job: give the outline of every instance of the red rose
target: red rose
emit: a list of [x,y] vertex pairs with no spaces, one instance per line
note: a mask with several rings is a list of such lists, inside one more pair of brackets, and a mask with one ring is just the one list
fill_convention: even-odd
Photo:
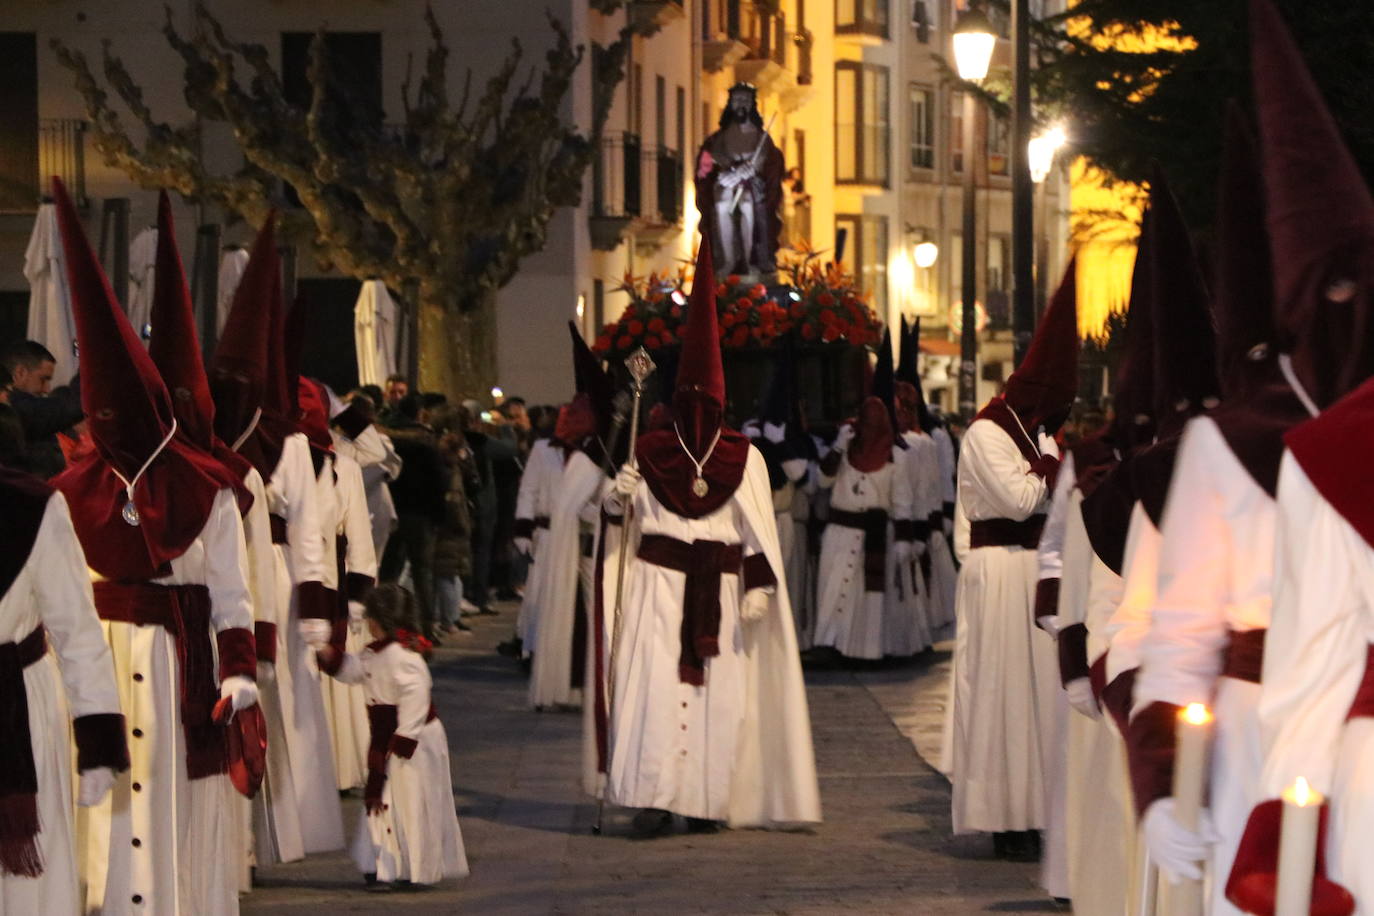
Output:
[[612,341],[610,337],[606,335],[601,335],[596,340],[594,346],[594,350],[601,352],[605,352],[611,349]]
[[633,303],[626,307],[622,315],[622,319],[633,318],[637,313]]
[[717,297],[722,299],[726,296],[728,292],[728,287],[724,284],[720,284],[717,288],[716,293]]
[[760,300],[764,299],[767,293],[766,287],[762,283],[756,284],[749,290],[749,295],[756,300]]
[[737,315],[731,312],[726,312],[721,318],[721,325],[726,328],[733,327],[738,321]]
[[804,324],[801,329],[801,336],[807,340],[813,340],[816,336],[816,327],[812,324]]
[[664,330],[660,336],[663,345],[667,346],[673,344],[675,341],[675,336],[672,331]]
[[842,335],[836,324],[830,324],[825,327],[821,335],[822,342],[832,342],[836,340]]
[[622,335],[617,341],[617,349],[624,350],[628,350],[633,344],[633,338],[627,335]]
[[644,345],[648,350],[656,350],[660,348],[661,343],[658,337],[653,335],[651,335],[645,338]]
[[647,326],[649,331],[656,334],[661,332],[665,328],[665,323],[662,318],[654,318],[648,322]]
[[799,319],[803,317],[805,313],[805,306],[800,302],[796,302],[791,305],[789,312],[794,319]]
[[822,325],[829,326],[838,321],[838,316],[834,311],[827,309],[823,309],[819,314],[819,318]]
[[734,304],[736,308],[747,310],[752,308],[753,304],[752,300],[746,296],[743,296],[738,298]]
[[680,319],[682,314],[682,310],[681,306],[674,304],[669,311],[670,316],[675,319]]
[[762,341],[766,333],[765,327],[755,327],[752,331],[752,335],[756,341]]
[[628,331],[630,335],[639,336],[644,332],[644,326],[642,322],[638,320],[633,320],[628,323]]
[[735,286],[739,285],[741,281],[741,277],[736,274],[731,274],[727,276],[725,283],[729,286]]
[[735,347],[743,347],[748,341],[750,332],[748,327],[744,326],[740,326],[735,328],[731,336],[730,341],[731,345]]
[[604,335],[611,335],[617,332],[618,328],[618,323],[612,322],[603,326],[601,333]]
[[817,302],[824,307],[829,307],[834,305],[836,298],[828,292],[823,292],[817,296]]

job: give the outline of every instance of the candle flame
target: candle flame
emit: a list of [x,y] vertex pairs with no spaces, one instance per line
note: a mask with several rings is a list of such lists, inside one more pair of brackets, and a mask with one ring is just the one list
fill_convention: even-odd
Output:
[[1312,804],[1318,796],[1311,788],[1307,780],[1302,777],[1298,777],[1295,782],[1292,793],[1294,803],[1301,807],[1306,807]]
[[1187,706],[1180,715],[1186,723],[1196,726],[1200,726],[1208,724],[1212,719],[1212,715],[1206,706],[1201,703],[1192,703]]

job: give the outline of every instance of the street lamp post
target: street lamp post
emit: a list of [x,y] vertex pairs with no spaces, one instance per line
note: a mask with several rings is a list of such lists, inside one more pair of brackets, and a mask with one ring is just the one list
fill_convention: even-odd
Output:
[[[977,319],[976,312],[976,211],[974,153],[976,103],[972,92],[967,90],[963,94],[963,157],[962,285],[961,363],[959,373],[959,409],[966,423],[971,420],[976,408]],[[977,84],[986,76],[996,39],[991,23],[981,11],[971,7],[960,16],[952,35],[953,52],[960,79]]]
[[1012,180],[1012,252],[1013,270],[1012,323],[1014,347],[1014,365],[1019,366],[1031,341],[1036,321],[1033,282],[1034,249],[1033,186],[1028,161],[1027,146],[1030,139],[1031,113],[1029,50],[1029,0],[1012,0],[1013,71],[1013,98],[1011,160]]
[[1064,129],[1057,126],[1031,139],[1027,145],[1027,154],[1030,176],[1036,190],[1035,223],[1039,228],[1035,235],[1035,317],[1037,321],[1043,312],[1047,299],[1046,283],[1048,270],[1047,195],[1045,184],[1051,173],[1057,152],[1068,142]]

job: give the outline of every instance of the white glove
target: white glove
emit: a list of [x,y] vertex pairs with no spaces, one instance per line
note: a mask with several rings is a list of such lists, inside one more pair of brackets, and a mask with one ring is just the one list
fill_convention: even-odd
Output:
[[787,460],[782,462],[782,468],[784,473],[788,480],[794,483],[799,483],[805,477],[809,467],[808,462],[802,458],[796,458]]
[[763,619],[767,615],[771,594],[766,590],[759,587],[746,592],[740,608],[741,618],[746,621],[755,621]]
[[1081,677],[1072,680],[1064,686],[1070,705],[1078,712],[1087,717],[1096,720],[1101,718],[1101,711],[1093,694],[1089,678]]
[[763,437],[768,441],[775,444],[780,444],[784,441],[786,426],[782,425],[765,422],[763,425]]
[[740,429],[740,433],[751,439],[757,438],[763,434],[758,421],[751,419],[742,425]]
[[356,622],[360,623],[364,620],[365,614],[365,606],[363,602],[350,600],[348,603],[349,616],[350,622]]
[[909,562],[912,556],[912,542],[903,540],[899,540],[894,542],[892,550],[894,558],[897,563],[902,563]]
[[235,675],[222,680],[220,687],[220,698],[230,698],[232,711],[236,712],[247,708],[257,702],[259,698],[258,687],[254,681],[241,675]]
[[627,462],[620,470],[615,478],[614,493],[624,502],[633,497],[642,480],[642,476],[636,467]]
[[1035,618],[1035,624],[1053,638],[1058,639],[1060,628],[1057,622],[1057,617],[1052,615],[1046,615]]
[[81,771],[79,778],[78,798],[77,802],[80,807],[90,807],[100,803],[114,785],[116,777],[114,771],[108,767],[97,767],[92,769]]
[[512,541],[517,552],[527,557],[532,556],[532,541],[530,538],[518,537]]
[[275,664],[270,663],[259,660],[256,667],[256,679],[258,684],[269,684],[276,682]]
[[332,627],[329,621],[316,618],[306,618],[298,621],[298,632],[303,641],[312,649],[319,650],[327,644],[331,635]]
[[1057,444],[1053,438],[1045,433],[1042,427],[1038,432],[1037,440],[1038,448],[1042,455],[1047,455],[1059,457],[1059,449]]
[[1155,862],[1167,875],[1171,883],[1177,884],[1184,878],[1199,879],[1203,877],[1202,862],[1210,855],[1210,847],[1220,840],[1212,825],[1210,813],[1206,808],[1200,812],[1197,832],[1191,831],[1179,823],[1174,813],[1174,798],[1163,798],[1152,803],[1144,816],[1144,832],[1148,849]]
[[851,424],[846,424],[841,426],[831,447],[834,451],[845,452],[855,435],[855,429]]

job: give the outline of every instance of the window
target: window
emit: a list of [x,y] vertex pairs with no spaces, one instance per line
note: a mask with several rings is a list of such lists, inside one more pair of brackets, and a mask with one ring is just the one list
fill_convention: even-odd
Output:
[[5,140],[0,146],[0,210],[32,211],[36,204],[41,181],[46,182],[48,175],[39,176],[39,136],[37,38],[36,33],[0,32],[0,84],[5,88],[0,94],[0,134]]
[[661,76],[656,76],[655,81],[655,143],[660,150],[666,146],[667,132],[667,109],[666,80]]
[[889,37],[889,0],[836,0],[836,34],[864,34],[885,38]]
[[841,231],[845,237],[841,262],[849,267],[864,292],[871,294],[871,305],[880,316],[886,316],[888,296],[887,282],[888,226],[887,218],[882,216],[847,214],[836,214],[836,248],[838,254]]
[[1004,235],[993,235],[988,238],[987,249],[986,284],[986,304],[989,324],[996,328],[1010,327],[1010,273],[1011,263],[1010,252],[1011,246],[1009,237]]
[[643,70],[641,64],[636,63],[632,67],[630,75],[629,98],[631,107],[630,116],[630,131],[637,135],[642,135],[642,120],[643,98],[642,86],[643,80]]
[[685,135],[686,103],[685,90],[680,86],[675,89],[676,113],[676,141],[675,148],[680,154],[684,152],[686,144]]
[[870,184],[887,187],[889,180],[889,92],[888,69],[881,66],[843,61],[836,63],[836,182],[841,183]]
[[931,13],[931,8],[927,0],[911,0],[911,23],[915,31],[917,41],[922,44],[930,44],[931,30],[934,24]]
[[963,92],[953,92],[949,95],[951,100],[950,121],[950,136],[951,170],[956,173],[963,173],[963,157],[965,97]]
[[989,112],[988,121],[988,174],[1005,176],[1009,174],[1011,123],[1009,117],[999,117]]
[[913,169],[930,169],[934,167],[934,94],[932,89],[914,83],[909,86],[909,166]]

